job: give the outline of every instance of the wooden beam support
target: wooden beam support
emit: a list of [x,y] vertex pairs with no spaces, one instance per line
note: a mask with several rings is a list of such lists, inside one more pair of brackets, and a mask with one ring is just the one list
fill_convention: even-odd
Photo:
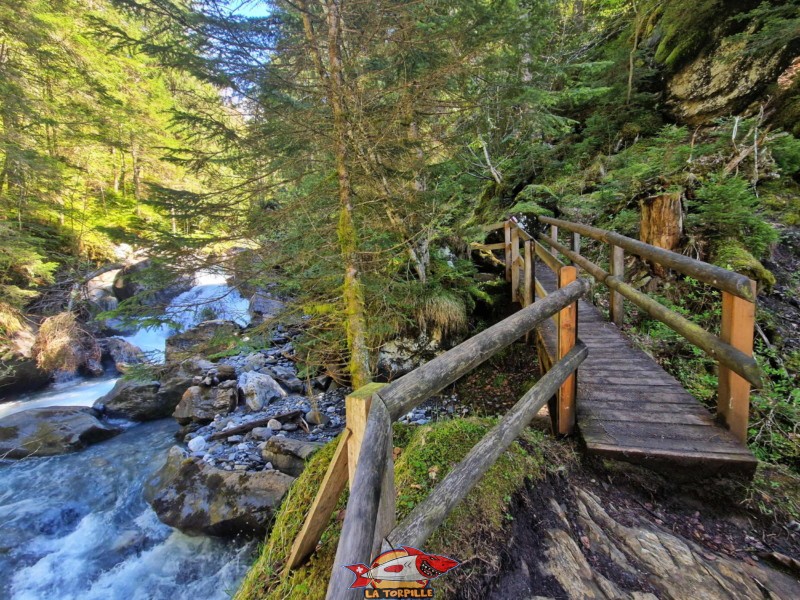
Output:
[[528,306],[534,302],[534,287],[533,283],[534,277],[534,263],[532,243],[531,241],[524,241],[524,295],[523,306]]
[[518,261],[520,257],[519,250],[519,230],[515,225],[511,229],[511,302],[519,302],[519,270]]
[[287,569],[291,570],[301,566],[314,551],[326,527],[344,489],[348,481],[348,449],[350,434],[349,430],[345,429],[339,441],[337,448],[301,530],[294,542],[287,563]]
[[[610,246],[610,263],[611,275],[624,282],[625,273],[624,256],[624,250],[618,246]],[[622,295],[618,292],[612,289],[610,292],[610,314],[612,322],[618,327],[622,327],[624,320],[624,308]]]
[[557,242],[558,240],[558,226],[556,225],[551,225],[550,232],[550,236],[552,240]]
[[[558,428],[557,433],[561,435],[570,435],[574,429],[576,417],[576,408],[575,404],[577,387],[574,372],[565,379],[558,392]],[[577,301],[565,307],[559,312],[558,323],[558,360],[563,359],[568,355],[575,345],[577,337],[577,328],[578,322]],[[574,266],[565,266],[558,272],[558,287],[563,288],[577,280],[577,271]]]
[[[726,423],[733,434],[741,441],[746,443],[748,435],[750,392],[750,382],[721,364],[719,368],[718,399],[717,415]],[[744,299],[722,291],[722,316],[720,338],[725,342],[749,356],[753,353],[755,317],[755,304]],[[756,295],[756,283],[751,281],[753,297]]]
[[510,221],[506,221],[504,225],[505,253],[504,262],[505,260],[505,275],[506,281],[511,281],[511,270],[512,266],[511,261],[511,231],[512,225]]
[[[579,233],[572,232],[572,236],[571,245],[571,250],[577,254],[580,254],[581,242],[581,237]],[[578,276],[580,276],[580,270],[578,267],[577,273],[578,271]]]

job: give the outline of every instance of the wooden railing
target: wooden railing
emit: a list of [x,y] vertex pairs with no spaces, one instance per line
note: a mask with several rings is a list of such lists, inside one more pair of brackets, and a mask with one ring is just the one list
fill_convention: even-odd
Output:
[[388,384],[369,384],[347,397],[347,427],[300,533],[294,543],[287,565],[289,569],[299,567],[314,549],[346,484],[350,481],[350,495],[327,595],[328,599],[355,598],[359,592],[349,589],[353,575],[343,566],[355,563],[368,563],[380,550],[405,546],[420,546],[475,485],[547,401],[572,377],[589,352],[579,341],[532,387],[502,419],[401,523],[395,524],[395,502],[392,423],[515,341],[531,332],[541,323],[576,303],[590,287],[588,280],[576,280],[541,301],[530,305],[395,381]]
[[[762,373],[752,355],[755,318],[756,284],[746,276],[612,232],[586,225],[542,216],[538,218],[539,222],[550,227],[549,235],[537,234],[536,241],[551,248],[610,289],[610,318],[619,327],[623,321],[623,298],[627,299],[651,317],[665,324],[718,362],[718,396],[717,415],[740,441],[747,441],[750,388],[751,384],[757,388],[763,387]],[[720,335],[714,335],[625,282],[624,257],[625,251],[710,285],[722,292],[722,313]],[[610,274],[580,254],[580,235],[605,243],[609,246]],[[558,240],[559,229],[572,233],[570,247],[561,244]]]

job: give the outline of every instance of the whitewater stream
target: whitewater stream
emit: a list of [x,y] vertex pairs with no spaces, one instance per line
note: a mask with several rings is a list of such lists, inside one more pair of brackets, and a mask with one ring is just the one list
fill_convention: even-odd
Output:
[[[161,523],[143,497],[143,483],[164,463],[166,451],[173,443],[177,425],[172,418],[144,424],[126,424],[124,433],[82,451],[61,456],[0,463],[0,600],[221,600],[231,597],[247,569],[256,546],[255,542],[187,536]],[[205,272],[197,275],[194,288],[174,298],[166,312],[179,330],[196,324],[212,311],[216,317],[234,320],[243,325],[248,322],[247,301],[225,284],[224,275]],[[94,379],[80,379],[52,385],[43,391],[0,403],[0,416],[43,406],[88,406],[111,389],[118,378],[110,376]],[[176,329],[166,325],[138,332],[125,338],[163,361],[164,341]]]

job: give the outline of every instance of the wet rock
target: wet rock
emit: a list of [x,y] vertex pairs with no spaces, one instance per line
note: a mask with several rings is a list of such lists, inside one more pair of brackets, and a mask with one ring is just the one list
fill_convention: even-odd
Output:
[[227,345],[226,341],[241,334],[241,328],[235,322],[222,320],[205,321],[190,329],[167,338],[165,345],[165,355],[167,363],[182,360],[200,352],[212,352],[224,349]]
[[204,461],[197,462],[191,459],[178,447],[174,447],[169,451],[166,463],[145,486],[145,497],[163,522],[188,534],[224,536],[238,534],[261,536],[266,532],[279,505],[294,480],[292,476],[273,470],[246,472],[240,467],[238,471],[219,469]]
[[51,456],[71,452],[84,448],[90,444],[105,440],[117,434],[121,431],[99,420],[95,411],[85,407],[51,407],[22,411],[0,419],[0,456],[13,459],[19,459],[31,456]]
[[210,388],[199,386],[193,386],[187,389],[172,415],[180,424],[184,425],[192,421],[200,423],[212,422],[216,415],[229,413],[235,409],[238,399],[235,389],[218,387]]
[[242,373],[238,380],[238,388],[248,408],[252,411],[260,411],[267,405],[274,400],[285,397],[287,394],[273,378],[268,375],[252,371]]
[[198,385],[202,380],[209,370],[215,368],[215,364],[201,357],[195,356],[176,363],[168,363],[159,379],[161,384],[159,391],[159,396],[166,401],[174,402],[173,407],[180,401],[184,393],[190,386],[195,385],[194,378],[199,376]]
[[271,419],[268,423],[268,428],[273,432],[281,430],[283,426],[281,422],[276,419]]
[[140,381],[119,379],[112,390],[95,402],[94,408],[104,413],[110,417],[127,419],[135,421],[145,421],[168,417],[176,407],[176,403],[169,401],[158,395],[160,384],[156,381]]
[[121,373],[125,373],[131,365],[139,364],[145,361],[145,357],[142,351],[136,346],[119,337],[112,337],[100,340],[99,342],[104,359],[108,359],[112,361],[117,371]]
[[303,470],[307,459],[323,446],[323,444],[291,439],[291,438],[275,436],[270,439],[262,452],[262,456],[264,460],[273,464],[276,469],[294,476],[298,476]]

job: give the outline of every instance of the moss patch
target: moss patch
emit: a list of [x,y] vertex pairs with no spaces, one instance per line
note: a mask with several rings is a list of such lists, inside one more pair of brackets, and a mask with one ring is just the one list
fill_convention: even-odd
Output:
[[776,282],[775,276],[767,269],[746,249],[740,244],[733,240],[726,240],[718,245],[714,253],[715,257],[714,264],[737,272],[745,275],[757,281],[760,288],[772,289]]
[[[504,527],[514,518],[508,511],[513,494],[522,488],[527,478],[541,479],[545,472],[544,463],[555,464],[548,449],[554,442],[541,432],[527,430],[498,461],[477,486],[424,546],[426,550],[452,556],[464,562],[462,566],[436,585],[438,597],[452,597],[456,590],[470,584],[479,585],[486,575],[499,567],[487,553],[487,544],[502,539]],[[292,599],[314,600],[324,598],[341,526],[336,511],[313,557],[305,566],[287,575],[283,575],[283,565],[335,451],[336,441],[329,444],[313,457],[290,491],[277,516],[275,525],[259,556],[236,595],[236,600]],[[438,422],[429,426],[415,428],[395,424],[394,443],[401,451],[396,461],[395,476],[398,493],[398,516],[400,520],[409,513],[497,421],[490,419],[472,418]],[[345,508],[347,494],[343,494],[338,509]]]

